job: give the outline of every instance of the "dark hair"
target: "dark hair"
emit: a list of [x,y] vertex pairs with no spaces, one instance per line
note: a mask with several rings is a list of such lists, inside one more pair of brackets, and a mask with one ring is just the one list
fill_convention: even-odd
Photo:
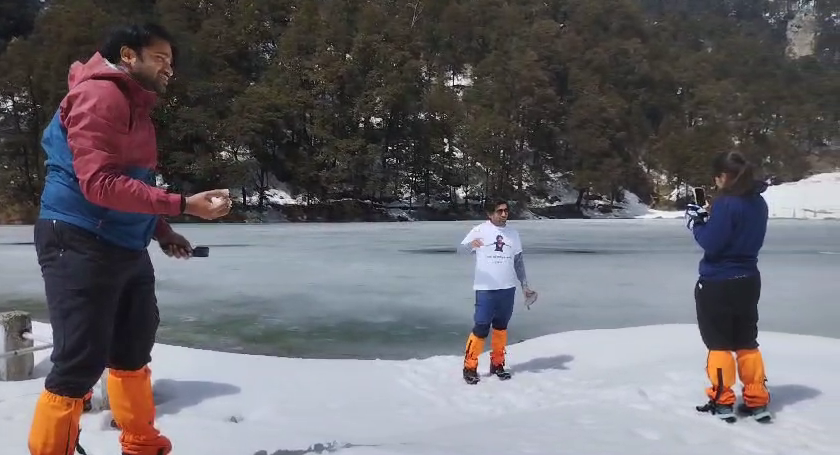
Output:
[[501,199],[489,200],[489,198],[485,206],[485,210],[487,214],[492,214],[498,207],[502,205],[507,205],[509,208],[509,203],[505,200]]
[[122,25],[114,28],[110,31],[99,51],[104,58],[113,64],[119,64],[121,60],[120,52],[122,47],[126,46],[135,51],[139,55],[142,49],[151,45],[154,40],[161,40],[169,43],[172,49],[173,56],[173,60],[176,59],[177,53],[176,45],[172,36],[166,29],[159,25],[154,23],[146,23],[144,24]]
[[712,163],[712,169],[715,177],[724,174],[728,177],[725,184],[721,190],[721,194],[725,195],[744,196],[754,193],[756,187],[754,167],[741,153],[732,151],[733,152],[721,152],[716,155]]

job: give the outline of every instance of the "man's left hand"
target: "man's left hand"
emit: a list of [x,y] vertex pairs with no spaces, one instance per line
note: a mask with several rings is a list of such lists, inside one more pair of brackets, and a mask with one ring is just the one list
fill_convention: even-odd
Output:
[[171,232],[170,234],[158,239],[158,243],[165,254],[170,257],[175,257],[181,259],[187,259],[191,257],[192,247],[189,241],[183,236],[175,232]]
[[527,286],[523,286],[523,290],[525,298],[525,304],[527,309],[530,309],[530,306],[536,301],[537,295],[536,291],[532,290]]

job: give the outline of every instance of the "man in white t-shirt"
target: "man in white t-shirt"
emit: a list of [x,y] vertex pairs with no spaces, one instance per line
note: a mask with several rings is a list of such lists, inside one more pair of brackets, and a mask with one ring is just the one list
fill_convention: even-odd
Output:
[[506,201],[497,201],[487,206],[488,220],[472,229],[457,248],[460,253],[473,253],[475,257],[475,268],[473,288],[475,292],[474,326],[467,340],[463,374],[464,380],[471,385],[480,381],[477,371],[479,355],[483,352],[485,341],[492,329],[492,344],[490,372],[502,380],[509,379],[511,375],[505,368],[505,348],[507,344],[507,327],[513,311],[517,284],[521,285],[526,297],[532,297],[535,293],[529,287],[526,279],[523,256],[523,249],[519,234],[515,229],[506,225],[510,207]]

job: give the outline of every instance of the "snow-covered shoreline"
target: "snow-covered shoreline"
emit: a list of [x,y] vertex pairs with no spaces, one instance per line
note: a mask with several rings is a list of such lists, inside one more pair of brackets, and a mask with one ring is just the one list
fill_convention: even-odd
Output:
[[[477,453],[544,454],[573,453],[582,455],[615,453],[707,455],[709,448],[734,455],[759,453],[809,455],[836,453],[840,438],[834,413],[840,402],[839,374],[831,362],[813,362],[840,356],[840,340],[809,336],[762,332],[760,336],[777,420],[770,426],[746,420],[730,425],[694,411],[693,406],[703,402],[705,350],[693,325],[662,325],[631,328],[577,331],[539,337],[509,346],[508,356],[514,379],[503,382],[485,376],[480,384],[468,387],[460,378],[461,359],[456,355],[404,361],[296,359],[225,353],[162,345],[155,346],[152,365],[159,426],[173,441],[176,453],[211,455],[300,454],[334,452],[351,455],[471,455]],[[6,453],[27,454],[26,440],[34,406],[49,367],[48,350],[36,354],[36,380],[0,384],[0,436]],[[109,428],[110,412],[98,411],[83,416],[82,444],[90,455],[118,454],[118,432]],[[34,324],[38,337],[49,337],[49,326]],[[488,368],[487,352],[480,359],[482,369]]]
[[[308,216],[319,221],[329,221],[331,217],[340,220],[344,217],[361,221],[415,221],[419,214],[420,218],[461,219],[469,213],[448,214],[449,202],[433,202],[427,210],[416,202],[412,205],[404,200],[378,205],[370,201],[359,201],[343,200],[330,202],[337,207],[304,210],[305,202],[299,197],[294,196],[286,186],[281,185],[277,188],[268,190],[265,195],[267,203],[287,214],[294,213],[292,221],[300,221]],[[769,187],[763,195],[768,203],[771,218],[786,219],[840,219],[840,172],[817,174],[802,180]],[[549,194],[546,198],[534,200],[522,215],[527,219],[539,219],[547,217],[582,217],[596,219],[667,219],[682,218],[685,212],[653,209],[642,202],[638,196],[628,191],[624,192],[624,201],[609,209],[607,201],[589,200],[580,213],[569,213],[578,197],[576,189],[562,183],[555,183],[548,187]],[[670,195],[671,200],[677,197],[684,197],[684,193],[690,189],[681,187]],[[277,213],[268,216],[268,220],[289,220],[289,216]],[[248,197],[248,203],[252,206],[258,202],[255,197]],[[474,218],[481,218],[480,210],[475,208]],[[345,209],[338,208],[338,203],[344,203]],[[461,207],[464,201],[457,201]],[[236,196],[240,202],[242,196]]]

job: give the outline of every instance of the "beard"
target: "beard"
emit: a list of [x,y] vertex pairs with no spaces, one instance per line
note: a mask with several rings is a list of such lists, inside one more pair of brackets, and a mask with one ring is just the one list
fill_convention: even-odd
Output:
[[137,69],[130,74],[145,88],[150,91],[153,91],[159,95],[164,95],[166,92],[166,84],[155,75],[150,75],[148,71],[144,71],[141,69]]

